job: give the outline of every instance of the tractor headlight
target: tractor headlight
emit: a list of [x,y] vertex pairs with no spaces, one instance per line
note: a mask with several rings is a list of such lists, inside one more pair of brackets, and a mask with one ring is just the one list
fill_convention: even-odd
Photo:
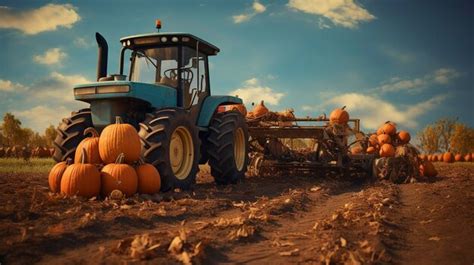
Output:
[[113,86],[103,86],[97,87],[97,92],[98,94],[115,93],[126,93],[130,91],[130,87],[127,85],[117,85]]
[[78,88],[74,89],[74,95],[76,96],[80,95],[84,95],[95,94],[95,87],[84,87],[82,88]]

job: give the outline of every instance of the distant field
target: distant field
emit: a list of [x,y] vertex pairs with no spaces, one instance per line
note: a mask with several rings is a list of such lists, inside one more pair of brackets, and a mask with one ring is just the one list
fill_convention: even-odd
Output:
[[23,159],[9,158],[0,158],[0,173],[47,173],[55,163],[52,158],[31,158],[28,162]]

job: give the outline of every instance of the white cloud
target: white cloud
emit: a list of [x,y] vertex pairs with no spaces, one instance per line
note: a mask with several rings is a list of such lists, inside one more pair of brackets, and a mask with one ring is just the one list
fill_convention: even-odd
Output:
[[27,87],[19,83],[15,83],[9,80],[4,80],[0,79],[0,92],[14,92],[23,91],[27,90]]
[[56,106],[52,107],[51,105],[39,105],[30,109],[19,111],[13,111],[13,114],[22,121],[22,125],[26,127],[30,128],[38,132],[43,133],[46,128],[51,124],[57,126],[61,119],[67,116],[74,109],[69,109],[65,106]]
[[85,38],[79,37],[78,37],[73,41],[75,42],[73,42],[76,47],[83,48],[88,48],[94,45],[92,44],[94,43],[88,42],[87,42]]
[[247,80],[243,82],[243,87],[236,89],[230,92],[230,95],[237,95],[243,100],[245,104],[249,104],[252,102],[257,103],[263,100],[269,105],[278,105],[281,100],[285,94],[283,93],[277,92],[270,88],[266,86],[262,86],[257,78],[252,78]]
[[31,93],[35,98],[40,99],[55,101],[63,103],[67,103],[74,102],[73,90],[73,86],[78,84],[82,84],[92,82],[88,80],[88,79],[81,75],[64,75],[60,73],[56,72],[52,72],[48,77],[40,81],[34,85],[34,91],[32,88]]
[[235,24],[243,23],[244,22],[248,21],[255,16],[255,15],[260,14],[266,11],[266,7],[264,5],[257,1],[254,1],[252,5],[252,10],[248,12],[237,15],[235,15],[232,17]]
[[427,113],[433,109],[446,99],[447,95],[438,95],[432,98],[409,107],[401,106],[397,106],[376,96],[370,96],[357,93],[347,93],[335,97],[330,100],[324,105],[328,107],[339,107],[346,106],[346,108],[352,117],[360,118],[362,126],[368,129],[375,129],[377,128],[386,121],[389,120],[402,125],[408,128],[416,128],[418,125],[417,118]]
[[454,69],[448,68],[442,68],[435,71],[431,74],[428,74],[422,77],[410,79],[402,79],[398,77],[393,77],[388,81],[383,83],[379,86],[373,89],[373,91],[382,93],[393,92],[406,91],[412,93],[420,92],[422,89],[431,85],[446,85],[456,78],[461,75]]
[[[375,16],[371,14],[361,6],[352,0],[289,0],[288,5],[292,9],[306,13],[324,17],[326,19],[331,21],[335,25],[350,28],[355,28],[362,22],[367,22],[375,19]],[[320,27],[325,28],[330,27],[320,20],[318,23]]]
[[63,59],[67,57],[67,54],[64,52],[59,48],[50,48],[52,49],[48,49],[45,53],[41,55],[37,55],[33,58],[35,62],[42,64],[50,65],[55,64],[60,64]]
[[0,28],[8,28],[17,29],[28,35],[32,35],[47,31],[53,31],[60,27],[71,28],[73,24],[79,21],[80,17],[73,5],[69,4],[48,4],[36,9],[21,11],[14,10],[8,7],[0,7]]
[[414,61],[416,56],[414,54],[406,52],[403,52],[393,48],[384,46],[382,47],[380,47],[380,51],[387,56],[401,63],[410,63]]

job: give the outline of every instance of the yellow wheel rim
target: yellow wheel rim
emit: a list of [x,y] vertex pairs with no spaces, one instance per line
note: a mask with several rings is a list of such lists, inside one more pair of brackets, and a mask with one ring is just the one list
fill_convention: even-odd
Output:
[[236,166],[238,171],[242,170],[244,166],[246,153],[245,150],[245,141],[244,132],[242,128],[238,128],[235,133],[234,136],[234,158]]
[[187,178],[192,168],[193,163],[194,159],[194,149],[193,140],[191,134],[187,128],[181,126],[176,128],[171,137],[169,149],[169,153],[170,161],[173,173],[178,179],[182,180]]

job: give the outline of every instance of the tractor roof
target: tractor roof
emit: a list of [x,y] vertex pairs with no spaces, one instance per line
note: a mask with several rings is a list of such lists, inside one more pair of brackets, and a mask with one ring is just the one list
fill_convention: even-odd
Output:
[[[216,55],[220,50],[215,46],[191,34],[185,33],[180,33],[166,32],[164,33],[153,33],[128,36],[120,39],[123,45],[132,49],[136,47],[144,46],[161,45],[171,45],[180,44],[188,46],[192,48],[196,47],[197,42],[199,42],[199,47],[202,52],[208,55]],[[130,43],[127,42],[130,41]]]

